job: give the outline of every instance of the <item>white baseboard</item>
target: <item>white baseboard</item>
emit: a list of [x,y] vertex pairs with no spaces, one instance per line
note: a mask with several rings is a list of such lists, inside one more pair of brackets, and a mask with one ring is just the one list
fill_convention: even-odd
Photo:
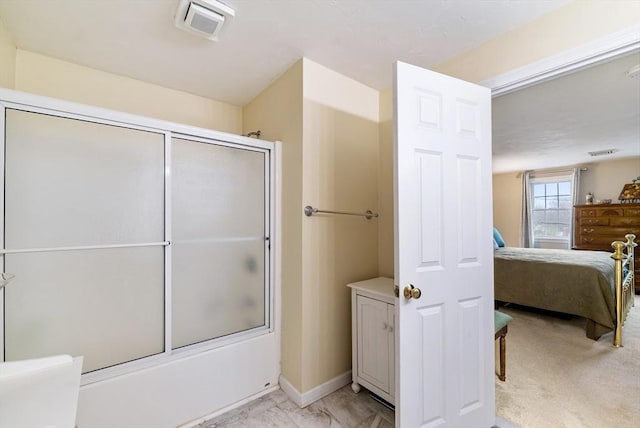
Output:
[[352,374],[350,370],[340,375],[304,393],[299,392],[283,375],[280,375],[279,382],[281,388],[294,403],[303,408],[352,382]]

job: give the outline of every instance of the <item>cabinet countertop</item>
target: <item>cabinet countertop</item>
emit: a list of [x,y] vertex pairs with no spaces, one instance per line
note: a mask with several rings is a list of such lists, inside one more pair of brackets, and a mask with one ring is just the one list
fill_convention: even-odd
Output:
[[394,284],[394,280],[392,278],[384,277],[379,277],[361,281],[348,284],[346,285],[353,289],[360,290],[379,295],[382,297],[390,297],[395,298],[393,291]]

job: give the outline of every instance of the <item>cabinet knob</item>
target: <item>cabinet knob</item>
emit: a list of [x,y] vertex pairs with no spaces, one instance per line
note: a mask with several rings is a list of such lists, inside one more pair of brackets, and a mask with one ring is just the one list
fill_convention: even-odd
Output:
[[594,229],[593,228],[587,229],[585,227],[584,232],[587,233],[593,233],[594,231]]
[[419,299],[421,296],[421,291],[420,289],[415,287],[411,284],[409,285],[404,287],[403,293],[405,298],[409,299],[413,298],[414,299]]

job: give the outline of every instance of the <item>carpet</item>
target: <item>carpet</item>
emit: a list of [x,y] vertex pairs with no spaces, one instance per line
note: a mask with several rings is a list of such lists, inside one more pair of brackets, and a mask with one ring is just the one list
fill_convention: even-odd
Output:
[[530,311],[524,308],[507,305],[499,309],[514,317],[508,328],[507,341],[506,383],[496,379],[496,414],[522,428],[577,428],[638,427],[640,423],[640,298],[636,295],[635,306],[630,311],[623,330],[623,348],[616,348],[612,346],[613,333],[608,333],[596,341],[587,338],[584,330],[586,319],[578,317],[563,319],[549,314]]

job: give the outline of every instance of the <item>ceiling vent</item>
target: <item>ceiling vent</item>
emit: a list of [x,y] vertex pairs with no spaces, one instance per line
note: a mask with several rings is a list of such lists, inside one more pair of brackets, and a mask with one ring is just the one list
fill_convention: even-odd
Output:
[[215,41],[219,40],[219,35],[225,23],[227,23],[235,16],[235,11],[217,0],[180,0],[175,17],[175,23],[176,27],[202,37]]
[[618,151],[617,149],[609,149],[605,150],[588,152],[589,155],[592,156],[598,156],[609,155],[614,153]]

